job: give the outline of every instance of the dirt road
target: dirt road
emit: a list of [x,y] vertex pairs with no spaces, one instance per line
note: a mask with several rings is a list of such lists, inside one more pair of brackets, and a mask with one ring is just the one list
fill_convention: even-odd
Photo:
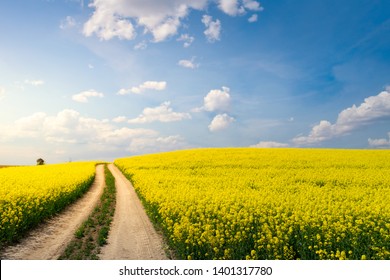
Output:
[[98,165],[96,168],[95,182],[84,196],[68,207],[58,215],[40,225],[29,233],[27,237],[22,240],[19,244],[5,248],[1,253],[1,259],[28,260],[51,260],[58,259],[70,241],[73,237],[75,232],[78,228],[88,217],[97,203],[101,195],[105,185],[104,172],[104,165]]
[[115,178],[117,191],[116,198],[116,208],[115,213],[107,241],[108,244],[103,247],[99,257],[104,260],[122,259],[131,260],[163,260],[168,258],[164,252],[162,237],[157,233],[145,212],[143,207],[132,185],[120,171],[116,166],[110,163],[109,168]]

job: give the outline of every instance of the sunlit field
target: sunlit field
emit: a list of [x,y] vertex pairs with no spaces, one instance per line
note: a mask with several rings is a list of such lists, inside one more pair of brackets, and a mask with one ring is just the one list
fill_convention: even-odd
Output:
[[16,167],[0,168],[0,245],[6,243],[14,241],[20,238],[27,230],[36,225],[44,219],[57,213],[84,193],[92,183],[95,175],[95,170],[96,162],[82,162],[78,163],[71,163],[50,165],[23,167]]
[[390,259],[390,150],[278,149],[234,148],[230,149],[205,149],[182,151],[117,159],[115,163],[133,183],[143,201],[152,220],[163,230],[170,245],[180,259],[346,259]]

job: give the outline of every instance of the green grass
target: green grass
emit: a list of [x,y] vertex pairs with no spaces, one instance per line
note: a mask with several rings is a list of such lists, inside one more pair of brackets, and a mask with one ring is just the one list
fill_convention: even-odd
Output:
[[97,260],[102,246],[106,244],[111,222],[115,211],[116,197],[115,179],[105,164],[105,177],[106,185],[99,202],[90,216],[79,228],[76,232],[75,236],[59,259],[66,260]]

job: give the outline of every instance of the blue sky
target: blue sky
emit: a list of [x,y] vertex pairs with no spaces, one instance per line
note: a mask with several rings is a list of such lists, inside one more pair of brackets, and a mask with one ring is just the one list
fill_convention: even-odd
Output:
[[109,160],[130,155],[199,147],[323,147],[346,148],[390,148],[390,2],[386,0],[300,1],[274,0],[146,0],[142,1],[86,0],[12,0],[0,2],[0,164],[34,164],[37,157],[43,157],[48,163],[96,159]]

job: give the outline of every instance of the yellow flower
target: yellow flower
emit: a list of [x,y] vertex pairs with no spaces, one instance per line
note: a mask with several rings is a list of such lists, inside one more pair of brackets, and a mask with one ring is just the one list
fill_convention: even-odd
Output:
[[[356,150],[286,149],[224,148],[222,149],[201,149],[163,153],[119,159],[114,162],[131,180],[147,206],[157,211],[151,215],[157,217],[179,256],[184,259],[190,254],[195,258],[199,258],[199,250],[204,250],[200,255],[208,258],[241,259],[251,258],[268,259],[288,259],[298,256],[302,259],[311,257],[314,252],[318,252],[316,258],[325,259],[356,258],[350,248],[367,255],[374,259],[388,259],[388,248],[381,248],[388,243],[390,212],[390,207],[387,198],[390,194],[390,150]],[[300,252],[293,252],[297,248]]]
[[57,211],[61,210],[59,206],[68,204],[80,196],[90,185],[94,177],[96,162],[82,162],[78,163],[70,163],[40,166],[18,167],[0,168],[0,219],[1,223],[0,234],[0,243],[4,241],[11,241],[24,233],[24,231],[33,225],[34,223],[52,215]]

